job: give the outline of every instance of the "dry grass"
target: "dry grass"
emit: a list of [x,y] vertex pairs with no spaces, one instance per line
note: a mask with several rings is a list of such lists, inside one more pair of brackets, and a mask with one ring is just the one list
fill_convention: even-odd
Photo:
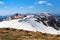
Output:
[[0,28],[0,40],[60,40],[60,35],[54,35],[43,33],[39,32],[35,32],[23,30],[19,30],[10,28]]

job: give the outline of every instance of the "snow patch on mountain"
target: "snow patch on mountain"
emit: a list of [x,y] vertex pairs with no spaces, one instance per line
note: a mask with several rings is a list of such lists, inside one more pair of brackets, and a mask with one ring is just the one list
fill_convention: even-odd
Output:
[[41,22],[34,21],[38,19],[31,17],[26,17],[22,19],[17,19],[9,21],[6,21],[0,22],[0,28],[13,28],[26,30],[31,31],[36,31],[34,32],[38,31],[44,33],[56,34],[60,34],[60,31],[58,31],[52,27],[46,26],[40,21]]

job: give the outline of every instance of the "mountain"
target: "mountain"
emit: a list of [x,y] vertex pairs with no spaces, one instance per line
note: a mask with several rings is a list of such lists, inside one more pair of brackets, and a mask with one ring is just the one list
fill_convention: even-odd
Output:
[[0,16],[0,22],[4,20],[3,19],[7,18],[5,17],[7,16]]
[[47,21],[48,26],[51,26],[58,30],[59,30],[60,26],[60,18],[57,17],[50,14],[46,14],[42,13],[44,14],[39,16],[42,18],[43,22]]
[[[0,22],[0,28],[13,28],[26,30],[31,31],[38,32],[36,31],[44,33],[56,34],[60,34],[60,30],[59,32],[60,28],[60,22],[59,22],[57,17],[56,19],[56,17],[49,14],[47,15],[43,14],[45,15],[26,15],[28,16],[21,18],[23,19],[20,18],[7,21]],[[43,18],[43,16],[44,16],[44,17]]]

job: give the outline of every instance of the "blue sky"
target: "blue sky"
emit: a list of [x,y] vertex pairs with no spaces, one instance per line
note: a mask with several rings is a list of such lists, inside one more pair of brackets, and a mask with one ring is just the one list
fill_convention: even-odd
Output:
[[0,15],[4,15],[13,14],[18,12],[19,13],[38,13],[43,12],[56,13],[60,13],[60,0],[0,0]]

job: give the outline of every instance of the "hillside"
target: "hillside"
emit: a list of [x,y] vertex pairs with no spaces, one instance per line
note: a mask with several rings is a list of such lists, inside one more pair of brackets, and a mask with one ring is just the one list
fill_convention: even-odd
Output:
[[20,30],[9,28],[0,28],[0,40],[60,40],[60,35],[53,35],[44,33],[38,32],[28,31],[24,30]]
[[[39,15],[26,15],[26,17],[18,16],[14,16],[14,19],[11,20],[11,17],[6,18],[9,20],[5,20],[1,22],[0,23],[0,40],[60,40],[60,21],[59,20],[60,18],[58,18],[49,14],[45,15],[47,14],[43,14]],[[21,17],[22,17],[22,18],[21,19]]]
[[[47,17],[50,17],[50,15],[49,16],[46,16],[46,19],[44,18],[44,16],[41,16],[41,18],[35,15],[27,15],[27,16],[21,19],[19,18],[19,19],[9,20],[9,21],[2,21],[2,22],[0,22],[0,28],[16,28],[16,29],[23,29],[24,30],[37,32],[36,31],[42,32],[42,33],[50,33],[50,34],[60,34],[60,31],[59,31],[60,29],[59,29],[60,27],[56,25],[60,25],[60,23],[58,23],[58,21],[54,21],[58,19],[54,19],[53,17],[52,19],[49,19]],[[54,19],[54,20],[53,19]]]

